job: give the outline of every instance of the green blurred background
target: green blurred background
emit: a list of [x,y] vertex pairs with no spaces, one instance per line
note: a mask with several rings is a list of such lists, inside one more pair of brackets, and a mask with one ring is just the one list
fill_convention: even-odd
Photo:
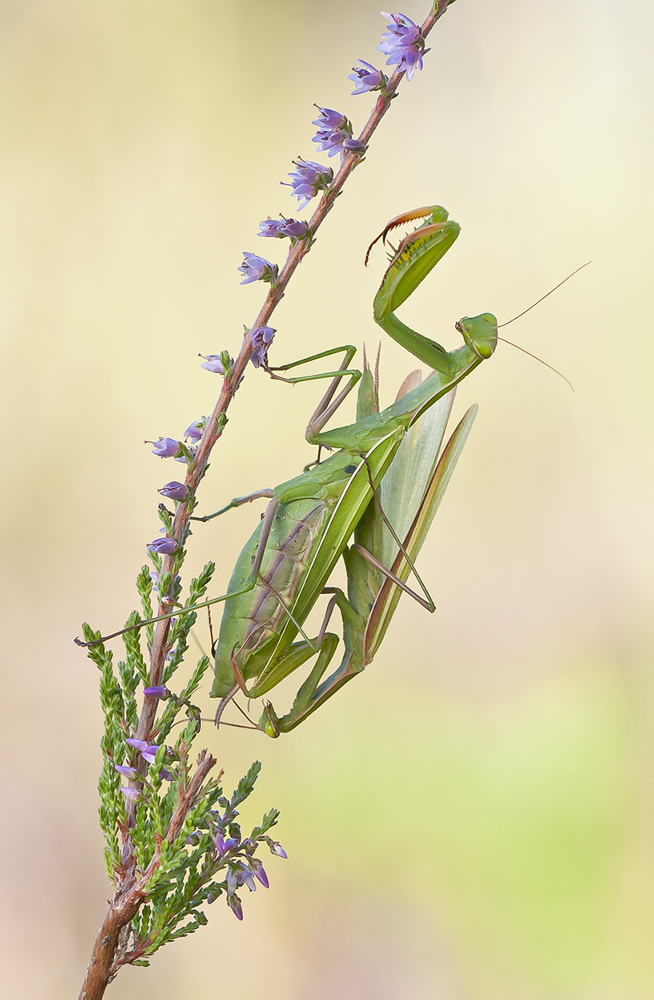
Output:
[[[380,252],[364,272],[364,248],[390,217],[421,204],[443,203],[462,226],[462,237],[401,313],[416,328],[454,346],[454,319],[489,309],[507,320],[588,258],[594,263],[510,330],[510,338],[564,371],[575,390],[506,345],[461,388],[457,410],[477,400],[481,412],[420,564],[439,609],[433,618],[404,601],[376,664],[296,732],[276,742],[238,731],[203,732],[232,786],[255,756],[265,767],[246,821],[277,804],[288,862],[270,859],[271,890],[246,899],[242,925],[217,902],[208,928],[158,954],[150,971],[127,969],[111,988],[111,997],[356,1000],[645,1000],[654,996],[651,620],[653,532],[651,250],[652,219],[652,5],[591,0],[459,0],[432,35],[425,70],[405,85],[275,316],[277,362],[350,341],[377,346],[370,306],[384,263]],[[373,101],[351,96],[347,75],[358,56],[380,65],[376,46],[384,23],[373,0],[141,0],[4,0],[0,5],[1,209],[4,447],[2,822],[0,981],[4,997],[75,997],[108,894],[96,821],[100,720],[95,669],[71,643],[84,619],[105,630],[120,623],[133,604],[133,578],[157,529],[156,488],[183,470],[154,458],[142,440],[180,432],[213,404],[220,380],[199,368],[198,352],[235,351],[261,300],[261,285],[238,286],[242,249],[281,261],[283,244],[256,239],[258,220],[295,210],[283,181],[294,156],[315,157],[312,101],[345,111],[359,128]],[[317,387],[284,388],[252,370],[240,391],[204,487],[204,510],[296,474],[313,453],[302,439]],[[217,560],[216,594],[259,513],[250,507],[196,530],[190,563]],[[386,337],[381,372],[387,402],[413,362]],[[401,10],[420,21],[428,3],[407,0]]]

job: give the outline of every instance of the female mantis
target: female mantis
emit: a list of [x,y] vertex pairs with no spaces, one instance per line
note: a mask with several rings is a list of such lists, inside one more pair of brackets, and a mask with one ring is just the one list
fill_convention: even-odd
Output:
[[[347,369],[355,349],[337,348],[314,358],[346,350],[345,360],[308,426],[307,441],[338,451],[303,474],[273,489],[237,499],[217,513],[262,496],[270,499],[265,516],[239,556],[227,594],[184,611],[226,601],[215,655],[216,667],[212,696],[221,698],[216,718],[239,687],[250,697],[261,697],[312,656],[317,660],[288,713],[280,719],[268,703],[259,724],[271,737],[294,728],[372,660],[391,618],[407,578],[474,420],[476,408],[469,409],[437,461],[454,387],[496,349],[496,319],[490,314],[460,320],[455,326],[465,339],[462,347],[450,352],[400,323],[392,312],[420,283],[455,240],[459,230],[440,206],[394,219],[386,230],[407,220],[428,215],[428,222],[402,242],[375,299],[375,319],[384,329],[435,369],[432,375],[379,414],[370,371],[365,372],[359,392],[358,418],[354,424],[326,432],[321,429],[360,375]],[[431,447],[431,460],[417,462],[423,471],[412,502],[396,501],[394,514],[403,514],[406,525],[390,566],[383,562],[388,544],[383,527],[389,523],[379,501],[380,489],[389,498],[407,478],[406,463],[394,460],[410,432],[417,436],[419,451]],[[301,628],[321,593],[334,595],[318,637],[310,641]],[[325,630],[335,604],[342,615],[345,652],[341,664],[327,680],[321,681],[335,652],[339,637]],[[327,585],[330,574],[343,554],[348,574],[348,595]],[[448,394],[433,416],[432,427],[417,421]],[[341,377],[351,375],[349,385],[334,399]],[[428,610],[435,610],[432,601],[415,595]],[[296,362],[274,370],[287,370],[304,362]],[[345,548],[354,533],[354,545]]]

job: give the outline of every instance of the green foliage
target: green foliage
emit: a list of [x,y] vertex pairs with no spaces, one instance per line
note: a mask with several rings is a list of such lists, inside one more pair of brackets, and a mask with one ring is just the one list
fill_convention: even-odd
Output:
[[[133,747],[125,741],[139,732],[138,692],[150,684],[150,674],[141,648],[140,629],[124,633],[125,657],[114,666],[113,654],[99,641],[100,635],[84,625],[85,640],[98,642],[87,653],[99,669],[101,702],[106,722],[102,739],[103,766],[99,781],[101,827],[105,842],[105,859],[108,873],[119,894],[126,875],[130,884],[147,875],[146,895],[129,928],[128,943],[119,964],[149,965],[149,957],[166,943],[188,935],[208,922],[202,907],[223,895],[232,911],[243,915],[235,889],[262,867],[255,853],[267,840],[266,832],[277,820],[277,810],[272,810],[244,841],[236,821],[237,807],[252,793],[261,765],[255,761],[228,800],[216,780],[209,778],[189,797],[196,765],[191,763],[192,746],[200,730],[200,709],[191,701],[210,665],[209,657],[202,656],[178,695],[169,691],[159,702],[157,715],[149,733],[149,745],[158,744],[155,759],[142,755],[145,743]],[[166,667],[163,683],[168,684],[183,662],[196,613],[176,617],[166,638]],[[160,594],[180,596],[181,582],[176,570],[163,574],[161,557],[151,554]],[[185,606],[196,604],[208,588],[215,566],[211,561],[189,585]],[[146,565],[136,579],[144,615],[152,615],[151,596],[154,582]],[[180,716],[187,720],[172,746],[165,743]],[[167,531],[171,524],[169,512],[159,511]],[[138,625],[139,614],[133,611],[126,625]],[[114,765],[133,769],[122,777]],[[154,639],[151,627],[147,644]]]

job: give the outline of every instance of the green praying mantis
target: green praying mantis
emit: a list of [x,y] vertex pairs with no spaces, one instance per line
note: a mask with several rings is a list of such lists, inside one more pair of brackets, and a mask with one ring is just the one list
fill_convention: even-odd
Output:
[[[374,300],[374,319],[386,332],[435,370],[421,385],[414,376],[393,404],[379,413],[376,383],[366,365],[364,375],[348,368],[356,349],[352,347],[337,348],[268,371],[287,371],[303,363],[345,351],[339,371],[287,380],[292,382],[331,377],[333,381],[309,423],[307,441],[336,452],[276,488],[237,498],[215,514],[195,519],[205,521],[261,496],[270,499],[264,516],[239,557],[226,594],[183,611],[226,602],[215,652],[215,677],[211,695],[221,699],[216,719],[239,688],[250,698],[261,697],[315,655],[316,661],[287,714],[278,716],[270,702],[265,703],[259,725],[270,737],[292,730],[373,660],[404,589],[431,612],[434,605],[413,566],[474,420],[476,407],[469,409],[440,453],[455,386],[496,350],[498,321],[489,313],[456,322],[464,343],[452,352],[405,326],[393,312],[415,289],[455,241],[460,228],[439,205],[396,217],[380,235],[384,239],[392,228],[420,217],[427,220],[400,243]],[[324,432],[323,427],[360,378],[357,418],[353,424]],[[304,623],[322,593],[331,595],[322,627],[313,640],[303,630]],[[344,652],[340,665],[323,681],[340,640],[326,628],[336,606],[342,617]],[[347,594],[327,582],[341,555],[347,570]],[[425,597],[412,591],[405,582],[413,570]],[[349,376],[349,383],[336,394],[343,377]],[[149,619],[157,622],[179,611]]]

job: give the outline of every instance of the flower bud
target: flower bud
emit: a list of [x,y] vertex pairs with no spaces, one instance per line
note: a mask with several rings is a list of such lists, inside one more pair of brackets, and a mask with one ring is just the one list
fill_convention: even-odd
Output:
[[165,497],[180,502],[182,502],[186,500],[190,492],[188,487],[184,484],[175,481],[171,481],[161,488],[158,492]]

